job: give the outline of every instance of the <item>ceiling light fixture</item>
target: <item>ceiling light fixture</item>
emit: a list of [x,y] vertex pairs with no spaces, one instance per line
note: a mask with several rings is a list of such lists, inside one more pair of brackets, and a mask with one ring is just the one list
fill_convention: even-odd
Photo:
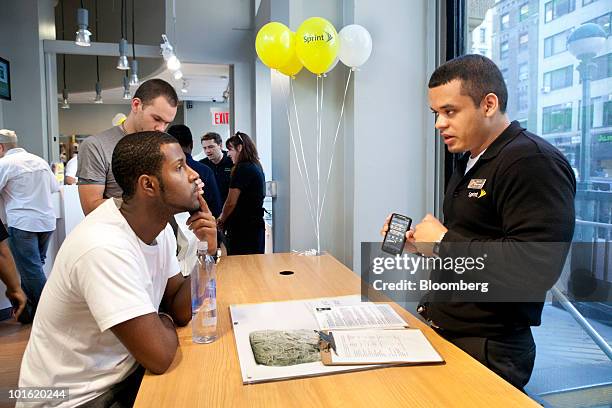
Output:
[[183,79],[181,91],[183,93],[187,93],[188,91],[189,84],[187,80]]
[[176,70],[175,72],[174,70],[173,76],[175,80],[179,80],[182,79],[183,75],[182,71],[180,70]]
[[132,0],[132,50],[131,73],[131,77],[130,75],[129,85],[134,86],[139,86],[138,69],[138,61],[136,60],[135,49],[135,8],[134,6],[135,0]]
[[[66,85],[66,55],[62,53],[62,62],[63,80],[62,99],[60,107],[63,109],[69,109],[70,107],[68,99],[68,93]],[[60,7],[61,16],[62,32],[62,40],[66,39],[65,38],[64,11],[63,4],[65,0],[61,0]]]
[[170,43],[166,35],[162,33],[162,38],[163,42],[160,45],[162,56],[167,65],[167,68],[172,71],[176,71],[180,69],[181,65],[180,61],[175,54],[174,49]]
[[[103,104],[102,94],[102,90],[100,82],[99,56],[96,55],[96,80],[95,89],[96,95],[94,99],[94,104]],[[98,0],[95,0],[95,30],[96,40],[98,37],[98,28],[99,24],[98,17]]]
[[91,45],[90,39],[91,33],[88,29],[88,10],[84,8],[83,1],[81,0],[81,7],[77,9],[77,18],[78,30],[76,33],[76,37],[75,41],[76,45],[87,47]]
[[123,78],[123,86],[124,90],[123,97],[124,100],[130,100],[132,99],[130,91],[129,80],[126,71],[126,75]]
[[121,38],[119,42],[119,52],[120,54],[116,68],[120,70],[129,70],[129,65],[127,55],[127,50],[128,44],[125,38],[125,27],[126,23],[125,12],[125,0],[122,0],[121,5],[121,19],[120,23],[121,27]]

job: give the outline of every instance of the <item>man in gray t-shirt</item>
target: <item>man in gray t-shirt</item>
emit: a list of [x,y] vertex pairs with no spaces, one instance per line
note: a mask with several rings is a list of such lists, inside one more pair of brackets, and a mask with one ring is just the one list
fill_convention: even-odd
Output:
[[131,110],[127,118],[122,125],[113,127],[97,134],[89,137],[81,144],[79,151],[78,168],[77,172],[79,196],[84,215],[88,214],[110,197],[122,197],[122,190],[116,182],[111,167],[113,151],[117,143],[127,134],[145,131],[164,131],[174,119],[177,110],[178,98],[175,90],[170,84],[160,79],[153,79],[145,82],[137,89],[131,102]]

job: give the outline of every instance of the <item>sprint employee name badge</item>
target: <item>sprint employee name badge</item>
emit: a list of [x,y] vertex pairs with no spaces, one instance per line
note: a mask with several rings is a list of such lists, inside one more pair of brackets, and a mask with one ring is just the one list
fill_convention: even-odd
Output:
[[486,181],[486,179],[471,179],[468,186],[468,189],[482,189]]

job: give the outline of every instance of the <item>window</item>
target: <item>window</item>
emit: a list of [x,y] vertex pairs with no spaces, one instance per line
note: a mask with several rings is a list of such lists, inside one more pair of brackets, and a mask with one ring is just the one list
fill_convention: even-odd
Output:
[[480,28],[480,32],[479,30],[480,36],[480,42],[482,43],[486,42],[486,28]]
[[596,67],[593,76],[593,80],[598,80],[612,77],[612,53],[609,53],[596,58],[593,61]]
[[608,127],[612,126],[612,95],[608,95],[604,97],[600,97],[592,98],[592,102],[590,112],[590,122],[592,128],[597,128]]
[[575,0],[553,0],[545,4],[545,22],[547,23],[562,16],[572,12],[575,8]]
[[509,46],[508,41],[505,41],[501,43],[500,48],[500,59],[502,59],[507,58],[509,50]]
[[553,90],[565,88],[573,85],[573,66],[571,65],[556,70],[544,73],[544,87],[552,91]]
[[612,100],[611,100],[604,102],[603,107],[602,123],[602,127],[608,127],[612,126]]
[[529,100],[528,87],[523,87],[518,90],[517,99],[517,110],[520,111],[526,111],[528,108]]
[[599,25],[603,28],[606,33],[607,36],[610,36],[611,32],[611,30],[612,12],[610,12],[594,19],[587,21],[587,23],[594,23]]
[[598,0],[583,0],[582,5],[585,6],[594,2]]
[[506,82],[506,86],[508,83],[508,69],[501,69],[501,73],[503,77],[505,82]]
[[570,34],[570,30],[564,31],[544,39],[544,58],[549,57],[558,54],[567,50],[567,38]]
[[542,123],[543,133],[566,132],[571,130],[572,120],[572,103],[567,103],[565,104],[556,105],[543,108],[543,121]]
[[528,33],[524,32],[526,33],[522,33],[519,37],[519,52],[527,51],[528,49]]
[[518,77],[519,81],[527,81],[529,78],[529,64],[526,62],[519,65],[519,70]]
[[519,21],[521,22],[527,19],[529,15],[529,5],[530,4],[526,3],[522,5],[521,4],[519,11]]
[[507,13],[501,16],[501,20],[500,27],[501,31],[507,30],[509,27],[509,14]]

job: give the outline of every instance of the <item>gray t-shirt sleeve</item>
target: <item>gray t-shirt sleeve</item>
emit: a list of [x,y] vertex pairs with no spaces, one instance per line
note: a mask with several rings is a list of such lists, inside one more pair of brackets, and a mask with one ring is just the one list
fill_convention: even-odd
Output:
[[82,142],[79,149],[77,173],[78,181],[78,185],[95,184],[105,185],[106,181],[107,170],[106,169],[105,157],[101,147],[95,138],[90,137]]

